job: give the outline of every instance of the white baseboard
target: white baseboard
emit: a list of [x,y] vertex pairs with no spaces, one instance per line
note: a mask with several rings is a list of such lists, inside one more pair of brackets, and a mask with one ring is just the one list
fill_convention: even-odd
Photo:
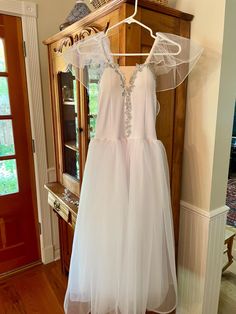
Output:
[[47,264],[58,260],[60,259],[60,248],[55,248],[54,246],[50,246],[50,247],[43,248],[41,249],[42,257],[42,262],[43,264]]
[[55,250],[54,253],[54,260],[56,261],[60,259],[60,248],[59,248]]
[[42,261],[45,265],[46,264],[50,263],[54,261],[54,248],[53,246],[49,246],[41,249],[42,257]]

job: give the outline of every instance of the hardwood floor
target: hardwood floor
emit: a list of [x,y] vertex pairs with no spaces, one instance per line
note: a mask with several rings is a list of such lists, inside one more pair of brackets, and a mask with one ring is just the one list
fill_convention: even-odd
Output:
[[32,314],[36,313],[41,314],[63,314],[63,304],[67,283],[67,278],[61,273],[60,262],[59,261],[46,265],[40,265],[16,274],[4,279],[0,279],[0,314]]
[[[62,274],[59,261],[46,265],[40,265],[5,278],[0,280],[0,314],[63,314],[64,312],[63,307],[64,297],[67,285],[67,277]],[[236,313],[236,261],[223,273],[222,278],[221,289],[218,314],[231,314]],[[236,250],[236,244],[234,248]]]
[[236,260],[225,272],[222,277],[221,288],[219,306],[218,314],[231,314],[236,313]]

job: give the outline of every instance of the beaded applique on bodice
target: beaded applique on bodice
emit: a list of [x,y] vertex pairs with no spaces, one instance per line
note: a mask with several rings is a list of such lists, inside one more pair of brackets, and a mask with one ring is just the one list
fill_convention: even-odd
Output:
[[[135,82],[137,75],[138,72],[142,72],[142,71],[144,67],[148,67],[151,69],[151,63],[136,64],[135,68],[131,75],[129,80],[127,80],[125,75],[124,75],[123,71],[120,70],[120,66],[118,64],[111,62],[107,62],[105,67],[111,67],[117,73],[120,78],[120,85],[122,89],[122,95],[124,98],[124,125],[126,138],[130,136],[132,131],[132,106],[131,95],[133,90],[135,86]],[[155,79],[155,76],[152,77]]]
[[[104,71],[101,77],[100,84],[99,111],[97,125],[96,137],[101,138],[101,137],[124,138],[156,138],[155,133],[156,103],[156,82],[152,70],[152,65],[148,63],[136,65],[131,75],[129,80],[127,80],[123,72],[118,64],[111,62],[106,62]],[[114,130],[111,133],[112,125]],[[109,129],[109,135],[107,129]]]

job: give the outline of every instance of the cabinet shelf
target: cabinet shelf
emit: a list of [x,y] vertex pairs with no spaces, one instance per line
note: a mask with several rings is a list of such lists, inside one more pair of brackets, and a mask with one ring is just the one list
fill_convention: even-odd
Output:
[[79,149],[76,145],[76,141],[67,141],[69,142],[65,142],[64,145],[66,147],[77,152],[79,152]]
[[73,101],[63,101],[63,105],[70,106],[75,106],[75,102]]

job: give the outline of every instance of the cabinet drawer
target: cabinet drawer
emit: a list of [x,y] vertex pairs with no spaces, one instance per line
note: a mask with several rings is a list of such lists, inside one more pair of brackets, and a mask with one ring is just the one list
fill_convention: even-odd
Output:
[[61,183],[55,182],[53,183],[49,183],[45,185],[46,190],[47,188],[48,194],[48,203],[59,216],[69,225],[74,229],[75,227],[77,217],[78,209],[78,205],[74,203],[79,203],[79,198],[75,195],[72,193],[69,194],[69,199],[65,199],[65,187],[60,184]]
[[69,209],[55,197],[52,193],[48,193],[48,202],[49,204],[58,215],[60,215],[67,223],[69,220]]

